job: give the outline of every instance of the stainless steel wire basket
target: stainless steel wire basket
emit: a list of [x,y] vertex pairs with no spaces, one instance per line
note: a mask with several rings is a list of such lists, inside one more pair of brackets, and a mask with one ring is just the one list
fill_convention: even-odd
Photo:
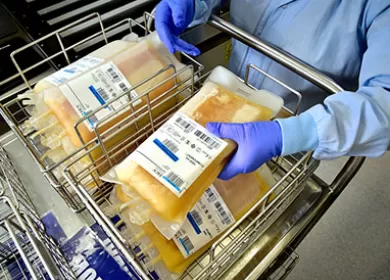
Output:
[[[27,89],[32,89],[32,85],[24,74],[46,63],[54,64],[53,59],[63,55],[65,59],[70,64],[70,59],[67,53],[102,37],[106,43],[108,43],[107,34],[116,29],[128,30],[129,34],[136,30],[141,37],[149,33],[147,28],[146,23],[151,15],[147,13],[142,17],[136,20],[130,19],[123,20],[105,28],[99,14],[95,13],[85,17],[53,32],[13,52],[11,55],[12,60],[26,84]],[[34,131],[30,131],[26,133],[21,128],[23,124],[30,116],[28,110],[21,100],[16,95],[10,100],[5,102],[2,106],[2,115],[21,142],[25,145],[32,156],[49,182],[72,209],[76,212],[82,211],[85,207],[68,183],[62,176],[62,171],[64,164],[71,157],[63,159],[60,163],[53,163],[44,156],[48,149],[40,144],[40,137],[33,138]],[[25,50],[39,45],[50,37],[56,37],[62,50],[25,69],[21,69],[17,61],[17,55]],[[95,18],[99,21],[100,31],[89,36],[78,42],[66,47],[62,41],[60,34],[65,31],[76,26],[82,26],[82,23],[91,19]],[[178,83],[175,88],[180,87],[187,83],[186,87],[188,88],[194,83],[190,81],[196,75],[200,74],[202,69],[202,65],[192,58],[182,53],[182,59],[190,65],[179,71],[176,76],[187,72],[191,78]],[[176,72],[175,65],[170,65],[158,73],[151,73],[150,80],[171,70]],[[160,106],[158,103],[166,102],[163,97],[148,103],[148,108]],[[92,113],[79,120],[75,127],[78,132],[78,126],[86,119],[92,117]],[[95,128],[96,138],[102,137],[97,132],[100,125],[98,124]],[[134,86],[132,90],[140,87],[143,83]],[[8,81],[0,82],[0,85]],[[83,32],[82,28],[79,32]],[[145,108],[140,109],[145,111]]]
[[[291,271],[298,259],[294,249],[333,202],[357,172],[363,162],[363,158],[351,158],[330,185],[313,174],[320,162],[313,159],[310,152],[282,158],[278,158],[268,163],[278,181],[265,196],[261,199],[239,220],[220,237],[203,256],[193,263],[181,277],[183,279],[275,279],[283,279]],[[109,198],[114,184],[102,182],[99,177],[117,164],[199,90],[208,75],[201,75],[202,66],[190,57],[184,56],[188,64],[186,68],[176,72],[161,83],[169,79],[176,79],[175,87],[157,100],[150,101],[149,93],[155,88],[150,88],[110,115],[102,122],[112,119],[121,112],[134,108],[133,104],[143,97],[147,98],[148,102],[142,109],[134,110],[124,119],[103,133],[98,132],[99,123],[95,130],[95,139],[85,144],[73,154],[57,163],[49,163],[41,160],[42,147],[31,142],[28,135],[23,134],[19,126],[29,116],[24,107],[17,98],[3,104],[1,111],[11,128],[28,149],[49,181],[76,212],[86,207],[124,257],[136,270],[140,279],[148,279],[154,268],[137,258],[125,229],[120,229],[111,221],[112,215]],[[322,74],[289,55],[271,46],[217,17],[213,16],[210,24],[270,57],[331,94],[343,90],[339,86]],[[293,111],[284,108],[283,116],[291,116],[297,112],[301,98],[299,93],[281,81],[253,65],[248,65],[246,79],[251,71],[258,71],[267,78],[272,80],[297,96],[297,105]],[[79,43],[84,43],[89,39],[102,36],[110,29],[124,24],[129,26],[129,32],[135,26],[140,27],[140,20],[127,20],[105,29],[97,13],[75,23],[94,17],[99,19],[101,31]],[[153,117],[152,110],[170,100],[175,100],[175,105],[157,118]],[[136,132],[112,145],[107,143],[131,126],[137,126]],[[48,35],[57,37],[63,51],[55,55],[64,55],[68,60],[66,52],[72,47],[64,47],[59,34],[70,25]],[[169,66],[138,85],[134,85],[130,91],[168,70]],[[102,110],[102,106],[80,120],[76,126],[95,114]],[[185,72],[190,73],[190,78],[180,82],[176,77]],[[32,88],[23,74],[31,68],[21,69],[17,66],[28,87]],[[138,127],[138,120],[148,117],[148,123]],[[101,157],[93,158],[94,151],[100,151]],[[40,42],[40,39],[13,54]],[[140,29],[147,34],[149,24]],[[145,14],[144,22],[148,22],[151,15]],[[88,162],[79,168],[81,161]],[[46,62],[53,57],[49,57],[41,62]],[[113,98],[107,105],[115,101]],[[249,85],[248,80],[243,80]],[[126,93],[116,98],[123,97]]]

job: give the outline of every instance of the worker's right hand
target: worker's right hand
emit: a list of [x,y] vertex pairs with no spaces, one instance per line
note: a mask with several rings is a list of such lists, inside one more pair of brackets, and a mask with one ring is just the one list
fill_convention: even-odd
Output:
[[155,27],[160,39],[166,46],[171,53],[178,51],[194,56],[200,55],[200,51],[194,46],[184,41],[178,37],[190,24],[193,20],[195,9],[195,0],[162,0],[157,6],[155,14]]
[[259,168],[263,164],[274,157],[280,156],[283,148],[283,137],[280,125],[275,121],[265,121],[261,122],[235,123],[215,123],[211,122],[206,125],[207,129],[218,137],[223,138],[230,139],[234,141],[239,145],[235,153],[219,175],[219,178],[223,180],[229,180],[238,175],[252,172]]

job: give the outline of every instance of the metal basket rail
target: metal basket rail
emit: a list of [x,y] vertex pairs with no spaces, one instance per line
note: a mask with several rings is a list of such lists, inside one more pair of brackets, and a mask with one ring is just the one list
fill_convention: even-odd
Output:
[[[68,52],[81,46],[89,43],[99,38],[103,38],[106,43],[108,43],[108,39],[106,35],[117,28],[126,29],[131,33],[136,31],[139,36],[144,36],[149,33],[145,24],[151,15],[145,12],[144,17],[136,20],[130,19],[122,20],[108,27],[104,27],[103,23],[98,13],[94,13],[55,31],[15,51],[11,54],[11,58],[29,90],[33,86],[26,77],[25,73],[45,63],[53,63],[53,59],[63,56],[69,65],[70,61]],[[49,150],[40,143],[40,136],[36,137],[35,140],[31,138],[34,132],[23,133],[21,126],[30,116],[24,104],[16,96],[11,100],[0,106],[0,112],[18,138],[28,150],[36,162],[39,166],[45,177],[65,201],[75,212],[79,212],[83,210],[84,206],[67,181],[63,178],[61,173],[65,163],[71,158],[69,157],[63,160],[60,164],[54,163],[43,156]],[[39,62],[22,70],[17,61],[17,54],[31,47],[38,46],[46,39],[54,36],[57,38],[61,51],[51,55]],[[175,79],[181,74],[188,71],[190,79],[181,82],[176,84],[172,91],[185,86],[189,88],[194,83],[193,79],[194,75],[199,75],[203,67],[196,61],[187,55],[182,54],[182,58],[190,65],[178,72],[172,64],[158,73],[151,73],[151,77],[130,89],[128,93],[140,87],[149,80],[159,75],[163,75],[167,71],[173,71],[174,73],[170,79]],[[70,46],[66,47],[62,41],[61,37],[61,33],[92,18],[97,18],[101,30]],[[171,93],[167,92],[157,99],[152,101],[148,98],[148,103],[140,110],[147,111],[158,106],[158,103],[165,103],[164,98]],[[93,115],[102,108],[98,108],[80,120],[75,127],[77,132],[79,126],[84,120],[93,116]],[[95,132],[97,132],[100,126],[105,121],[102,121],[95,126]],[[98,137],[106,137],[98,132],[95,141],[99,141]],[[147,93],[141,96],[148,96]],[[101,147],[105,153],[105,148]],[[83,33],[83,30],[78,31]]]
[[41,224],[34,222],[29,215],[20,212],[9,198],[3,196],[0,199],[0,208],[9,208],[11,213],[8,217],[1,220],[0,224],[1,266],[2,270],[0,271],[1,279],[65,279],[75,279],[67,263],[55,244],[51,239],[44,231]]

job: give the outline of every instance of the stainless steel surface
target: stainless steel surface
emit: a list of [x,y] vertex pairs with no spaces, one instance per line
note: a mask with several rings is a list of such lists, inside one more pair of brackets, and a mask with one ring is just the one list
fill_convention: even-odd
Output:
[[[46,232],[32,201],[29,197],[5,149],[0,145],[0,184],[1,189],[0,200],[0,259],[2,266],[3,277],[7,279],[21,279],[13,271],[10,275],[7,268],[14,259],[16,262],[24,279],[57,279],[75,279],[66,261],[59,250],[57,245]],[[20,265],[22,260],[25,265]],[[18,260],[19,256],[23,259]],[[5,263],[6,267],[2,264]]]
[[[0,147],[0,197],[6,197],[12,201],[12,206],[18,209],[27,213],[32,216],[37,220],[38,218],[35,207],[32,202],[29,196],[25,190],[23,185],[6,151],[1,144]],[[6,219],[8,215],[12,214],[12,207],[2,207],[3,211],[1,213],[0,219]]]
[[[300,256],[300,260],[296,267],[289,276],[287,280],[311,280],[315,279],[322,280],[365,280],[370,279],[385,280],[390,279],[389,255],[390,249],[390,205],[389,201],[390,195],[390,190],[389,186],[390,178],[389,168],[390,164],[390,152],[379,158],[367,159],[362,168],[344,191],[340,195],[332,206],[299,245],[296,249]],[[327,183],[331,183],[334,177],[341,169],[345,162],[344,157],[333,161],[323,161],[315,174],[324,179]]]

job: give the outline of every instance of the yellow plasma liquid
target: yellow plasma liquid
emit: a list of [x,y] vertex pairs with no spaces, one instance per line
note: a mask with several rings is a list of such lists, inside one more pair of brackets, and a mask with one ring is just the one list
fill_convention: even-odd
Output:
[[[262,166],[256,171],[252,173],[238,176],[228,181],[216,180],[213,184],[231,212],[236,220],[240,219],[253,205],[267,193],[274,182],[272,176],[270,179],[269,173],[265,172],[268,167]],[[185,258],[172,240],[167,240],[154,226],[151,221],[141,226],[143,232],[149,239],[153,247],[158,251],[159,255],[157,259],[162,261],[169,271],[178,274],[183,273],[185,269],[208,249],[213,244],[213,240],[203,246],[203,247],[187,258]],[[116,197],[121,203],[125,203],[132,198],[123,192],[122,187],[116,187]],[[126,220],[126,212],[122,212],[121,216],[125,223],[130,227],[135,226],[128,220]],[[144,247],[150,247],[150,244],[144,244]],[[137,236],[142,237],[142,233]]]

